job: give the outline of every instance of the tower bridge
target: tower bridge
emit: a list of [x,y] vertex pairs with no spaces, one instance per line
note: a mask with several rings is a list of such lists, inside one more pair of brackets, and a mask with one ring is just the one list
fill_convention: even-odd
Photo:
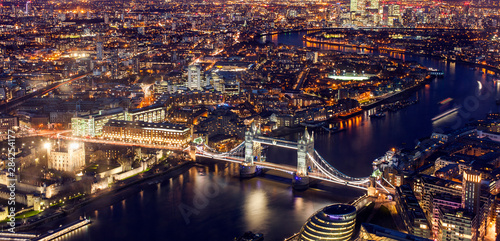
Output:
[[[206,145],[202,145],[196,146],[196,156],[210,158],[240,164],[240,177],[254,177],[259,171],[259,169],[270,169],[288,173],[293,175],[292,183],[294,188],[299,189],[306,189],[309,185],[310,179],[314,179],[365,190],[373,194],[378,190],[387,193],[393,193],[388,189],[393,189],[384,186],[370,177],[357,178],[346,175],[335,168],[320,155],[314,148],[314,136],[306,130],[297,142],[262,136],[259,129],[254,124],[250,129],[245,132],[245,140],[240,144],[228,152],[219,152]],[[297,151],[297,159],[296,166],[273,163],[269,161],[262,155],[263,145],[282,147],[280,148],[292,149]]]

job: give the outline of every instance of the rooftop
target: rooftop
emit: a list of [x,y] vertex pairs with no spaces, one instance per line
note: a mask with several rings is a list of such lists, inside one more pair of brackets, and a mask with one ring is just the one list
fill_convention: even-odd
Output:
[[178,124],[164,123],[154,123],[139,121],[129,121],[113,120],[109,120],[106,124],[105,126],[121,127],[140,128],[148,128],[161,129],[165,129],[183,131],[189,129],[189,128],[183,125]]

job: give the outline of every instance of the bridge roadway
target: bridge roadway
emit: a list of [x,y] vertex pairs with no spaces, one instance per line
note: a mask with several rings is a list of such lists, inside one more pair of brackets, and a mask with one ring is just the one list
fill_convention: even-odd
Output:
[[[313,178],[319,180],[325,181],[356,188],[360,189],[367,190],[367,186],[352,184],[346,181],[333,180],[333,179],[319,172],[309,172],[307,177]],[[278,164],[267,162],[254,162],[255,165],[263,168],[275,170],[291,174],[295,173],[297,168],[294,166],[282,164]],[[244,164],[244,158],[228,156],[214,155],[209,155],[205,154],[200,151],[196,151],[196,156],[220,160],[240,164]]]
[[[77,141],[95,143],[114,145],[129,146],[151,148],[164,149],[180,151],[186,151],[191,147],[184,148],[166,145],[162,145],[143,143],[135,143],[116,141],[111,141],[102,139],[92,138],[70,137],[58,134],[50,136],[52,138],[58,138]],[[350,181],[345,181],[340,178],[345,176],[333,178],[320,172],[328,172],[325,168],[318,165],[318,172],[309,172],[308,177],[351,187],[360,189],[367,190],[366,181],[365,183],[362,179]],[[198,149],[195,154],[197,156],[220,160],[240,164],[244,163],[244,157],[236,157],[228,155],[218,154],[207,154],[203,151]],[[281,164],[277,164],[269,162],[255,162],[256,166],[288,173],[293,175],[296,171],[296,166]],[[287,148],[292,148],[291,144],[296,144],[294,143],[280,140],[278,143],[283,143],[289,147]],[[262,138],[263,143],[267,143],[268,140],[273,140],[270,138]],[[382,191],[391,192],[384,188],[376,188]],[[238,147],[244,146],[241,143]]]

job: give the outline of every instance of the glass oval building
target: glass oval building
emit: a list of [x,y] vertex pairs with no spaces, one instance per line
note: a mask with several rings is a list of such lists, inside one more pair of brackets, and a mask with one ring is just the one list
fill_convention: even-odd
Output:
[[305,241],[335,240],[350,240],[354,232],[356,217],[356,209],[353,205],[339,204],[334,204],[321,209],[311,216],[302,228],[299,234],[298,240]]

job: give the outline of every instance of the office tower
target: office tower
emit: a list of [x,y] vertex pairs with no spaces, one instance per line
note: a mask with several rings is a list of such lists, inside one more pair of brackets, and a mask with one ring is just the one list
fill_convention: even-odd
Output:
[[25,13],[28,17],[30,15],[31,3],[31,1],[27,1],[26,4],[25,9]]
[[350,10],[351,12],[355,12],[358,11],[358,0],[350,0]]
[[192,65],[188,67],[188,77],[187,88],[201,90],[201,69],[199,65]]

